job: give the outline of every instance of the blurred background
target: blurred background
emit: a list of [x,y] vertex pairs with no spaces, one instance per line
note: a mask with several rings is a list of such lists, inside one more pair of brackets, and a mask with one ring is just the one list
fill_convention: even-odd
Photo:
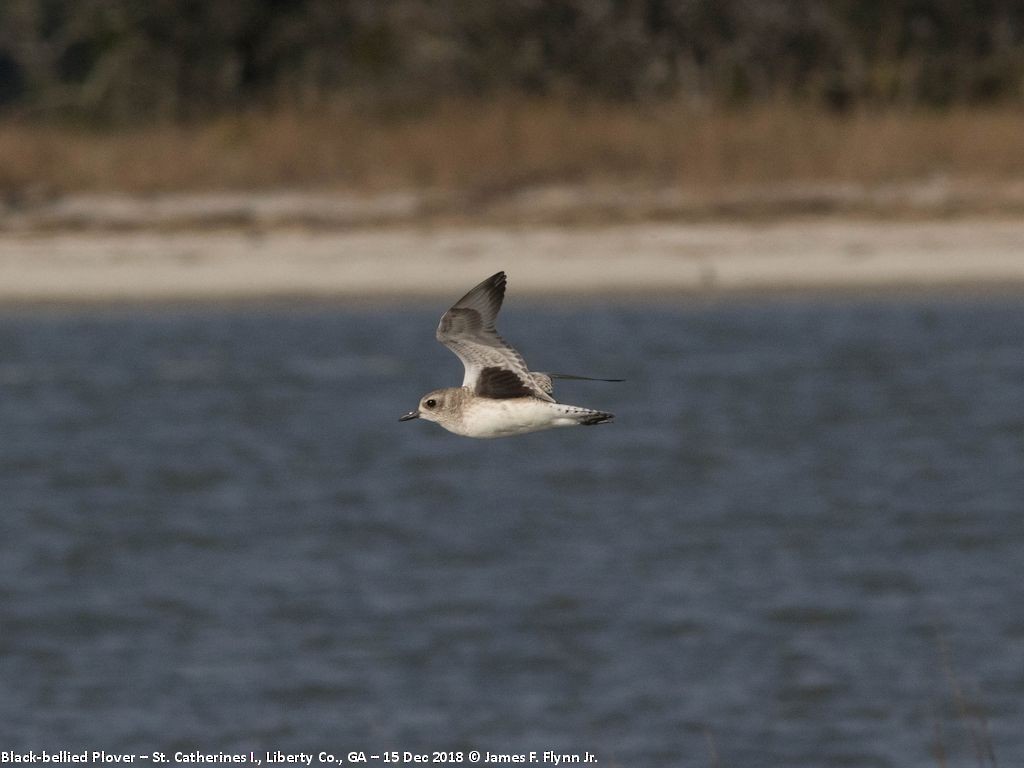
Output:
[[[1018,2],[584,1],[0,0],[0,749],[128,752],[589,751],[609,766],[837,766],[910,768],[1024,764],[1024,5]],[[626,384],[562,382],[558,399],[616,413],[615,424],[490,441],[462,440],[427,423],[397,421],[427,390],[461,381],[460,363],[432,337],[438,317],[465,291],[500,268],[510,273],[500,330],[536,370],[628,379]]]
[[1020,122],[1024,97],[1024,9],[1016,2],[832,2],[519,0],[512,2],[326,0],[139,3],[132,0],[6,0],[0,8],[0,188],[8,198],[88,190],[153,191],[314,187],[373,192],[395,188],[461,192],[480,202],[525,186],[603,181],[682,186],[715,202],[725,185],[836,184],[875,185],[905,181],[989,182],[987,206],[1021,208],[1021,193],[1005,201],[999,184],[1024,175],[1024,143]]

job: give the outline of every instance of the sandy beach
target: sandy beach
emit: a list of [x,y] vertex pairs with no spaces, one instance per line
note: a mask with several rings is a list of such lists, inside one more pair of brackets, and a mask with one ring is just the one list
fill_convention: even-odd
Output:
[[453,286],[469,285],[497,269],[507,270],[518,294],[606,295],[681,294],[721,296],[747,292],[842,292],[999,290],[1024,293],[1024,221],[980,218],[973,219],[906,221],[809,218],[756,223],[645,223],[603,226],[500,225],[492,226],[441,225],[322,230],[295,228],[256,230],[6,232],[0,235],[0,301],[7,304],[312,298],[325,299],[452,294]]

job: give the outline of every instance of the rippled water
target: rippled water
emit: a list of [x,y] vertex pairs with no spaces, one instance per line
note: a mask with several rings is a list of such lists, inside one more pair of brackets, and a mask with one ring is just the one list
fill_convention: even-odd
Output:
[[628,377],[629,385],[563,382],[562,400],[614,411],[617,424],[492,441],[466,441],[427,423],[396,421],[428,389],[460,381],[459,363],[431,337],[441,305],[416,310],[316,308],[8,312],[0,322],[0,743],[5,749],[208,750],[590,750],[607,766],[897,766],[978,765],[975,740],[1007,766],[1024,762],[1024,304],[935,302],[770,303],[728,307],[639,306],[509,307],[502,329],[536,369]]

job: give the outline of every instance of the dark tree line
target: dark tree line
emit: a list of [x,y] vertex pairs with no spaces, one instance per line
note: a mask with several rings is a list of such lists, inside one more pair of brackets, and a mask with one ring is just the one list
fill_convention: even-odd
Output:
[[518,93],[624,100],[679,98],[720,104],[785,98],[841,109],[863,104],[944,105],[1001,101],[1024,102],[1024,0],[0,0],[0,113],[64,115],[104,120],[183,119],[254,105],[314,105],[339,93],[357,96],[372,105],[408,106],[444,95],[471,96]]

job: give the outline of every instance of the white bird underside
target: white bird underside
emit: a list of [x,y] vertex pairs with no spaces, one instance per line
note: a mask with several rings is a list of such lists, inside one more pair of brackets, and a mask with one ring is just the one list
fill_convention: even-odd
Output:
[[478,438],[491,438],[523,434],[559,427],[577,426],[591,419],[595,423],[610,420],[610,414],[575,406],[543,401],[530,397],[490,401],[483,401],[477,398],[466,405],[459,424],[447,428],[459,435]]

